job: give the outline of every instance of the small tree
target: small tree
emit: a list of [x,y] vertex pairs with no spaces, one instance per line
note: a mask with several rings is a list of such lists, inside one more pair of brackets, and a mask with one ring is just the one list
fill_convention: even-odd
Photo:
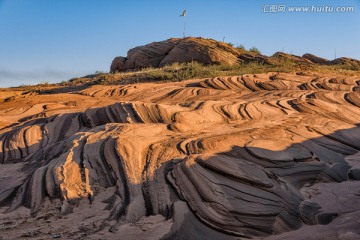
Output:
[[254,46],[255,47],[253,47],[248,50],[254,53],[261,54],[260,50]]
[[226,43],[232,47],[234,47],[234,43],[230,42]]
[[245,46],[242,44],[238,45],[236,48],[243,50],[245,50]]

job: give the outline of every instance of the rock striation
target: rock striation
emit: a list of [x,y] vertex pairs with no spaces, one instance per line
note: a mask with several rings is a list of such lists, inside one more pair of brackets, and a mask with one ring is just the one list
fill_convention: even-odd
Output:
[[148,67],[161,67],[175,63],[180,63],[196,61],[205,65],[214,64],[227,64],[231,65],[240,63],[259,62],[266,64],[279,64],[288,61],[299,64],[313,64],[330,65],[339,64],[351,67],[360,67],[360,61],[349,58],[339,58],[331,61],[308,53],[302,56],[298,56],[281,52],[277,52],[271,56],[267,56],[257,53],[234,47],[232,45],[211,39],[190,37],[186,38],[174,38],[159,42],[154,42],[146,45],[133,48],[129,50],[126,57],[115,57],[112,62],[110,68],[110,72],[114,73],[123,71],[136,70]]
[[188,37],[190,38],[179,39],[173,38],[165,41],[152,43],[147,45],[134,48],[128,51],[127,57],[116,57],[113,61],[110,68],[110,72],[122,71],[147,67],[160,67],[178,62],[179,63],[195,61],[205,64],[211,64],[224,63],[233,64],[238,62],[238,56],[242,51],[242,50],[234,48],[228,44],[209,39],[198,38]]
[[[241,238],[297,239],[304,234],[310,239],[316,239],[316,232],[338,236],[360,234],[358,226],[360,208],[357,203],[359,185],[358,178],[360,155],[360,104],[359,77],[338,77],[308,74],[268,73],[264,74],[224,77],[155,84],[151,83],[120,86],[93,86],[73,92],[49,95],[33,94],[0,101],[0,116],[10,122],[0,130],[0,220],[1,224],[0,235],[16,238],[28,233],[28,229],[36,229],[37,238],[47,238],[50,229],[58,229],[63,237],[69,239],[87,238],[92,239],[237,239]],[[325,200],[335,197],[340,200]]]
[[302,56],[302,57],[309,60],[314,63],[319,64],[330,64],[330,61],[328,59],[322,58],[312,54],[307,53]]

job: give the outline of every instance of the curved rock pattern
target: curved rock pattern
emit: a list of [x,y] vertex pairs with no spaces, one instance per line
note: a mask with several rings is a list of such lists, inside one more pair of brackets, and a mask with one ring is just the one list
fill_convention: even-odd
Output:
[[[84,90],[67,94],[54,94],[51,101],[47,95],[34,95],[2,103],[1,113],[14,123],[0,129],[0,206],[4,217],[25,207],[30,209],[31,216],[41,216],[52,205],[59,206],[56,212],[60,222],[62,216],[88,214],[86,208],[98,212],[98,218],[94,220],[91,234],[83,227],[76,230],[67,230],[66,237],[76,239],[85,233],[97,238],[121,236],[125,239],[187,239],[191,238],[202,239],[214,238],[219,239],[254,238],[271,236],[280,239],[291,231],[312,227],[326,230],[325,225],[333,229],[332,221],[348,217],[347,213],[328,207],[323,210],[321,201],[312,201],[310,192],[304,193],[304,188],[318,184],[357,184],[350,181],[357,170],[351,164],[360,160],[360,130],[357,125],[360,121],[360,107],[359,77],[336,78],[324,76],[270,73],[187,81],[178,83],[148,84],[138,84],[123,86],[94,86]],[[72,99],[71,108],[64,99]],[[13,233],[9,230],[3,230],[8,234]]]
[[151,43],[144,46],[140,46],[129,50],[126,57],[116,57],[112,62],[110,69],[111,72],[113,72],[138,69],[146,67],[161,67],[166,65],[170,65],[174,63],[179,63],[196,61],[204,64],[225,63],[233,64],[242,61],[237,56],[245,50],[238,49],[234,48],[228,44],[209,39],[189,37],[184,39],[174,38],[164,41]]
[[115,73],[123,71],[129,71],[136,70],[148,67],[161,67],[177,63],[187,63],[195,61],[205,65],[214,64],[225,64],[232,65],[241,63],[258,62],[271,65],[279,65],[289,62],[300,64],[303,66],[315,64],[324,65],[342,65],[350,69],[358,69],[360,65],[360,61],[355,59],[347,58],[343,57],[332,60],[328,60],[308,53],[302,56],[298,56],[282,52],[277,52],[271,56],[267,56],[257,53],[234,47],[229,44],[210,39],[188,37],[186,38],[173,38],[159,42],[154,42],[143,46],[139,46],[129,50],[126,57],[119,56],[114,58],[110,67],[110,72]]

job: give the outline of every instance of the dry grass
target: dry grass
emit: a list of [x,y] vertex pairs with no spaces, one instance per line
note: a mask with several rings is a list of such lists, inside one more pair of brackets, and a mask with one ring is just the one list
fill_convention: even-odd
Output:
[[360,75],[360,68],[356,68],[342,65],[334,65],[330,66],[320,65],[300,64],[285,60],[281,60],[278,64],[271,65],[259,62],[253,62],[231,65],[225,64],[205,66],[196,62],[186,63],[177,63],[159,68],[146,68],[139,71],[118,73],[114,74],[108,73],[99,74],[81,78],[76,78],[62,84],[65,85],[76,85],[87,84],[91,85],[98,84],[108,85],[115,84],[126,84],[148,82],[165,82],[172,81],[176,82],[189,79],[236,75],[265,73],[268,72],[295,72],[312,71],[316,73],[339,75]]
[[[205,66],[197,62],[183,63],[177,63],[159,68],[145,68],[141,70],[117,73],[98,73],[79,78],[75,78],[56,84],[45,83],[33,86],[24,85],[10,90],[25,91],[42,91],[62,87],[68,87],[92,85],[102,85],[125,84],[148,82],[167,82],[172,81],[176,82],[189,79],[236,75],[264,73],[269,72],[305,72],[310,71],[315,73],[330,74],[337,76],[349,76],[360,75],[360,67],[341,65],[323,65],[296,63],[289,60],[283,59],[272,65],[259,62],[253,62],[231,65],[225,64]],[[1,89],[5,91],[9,89]]]

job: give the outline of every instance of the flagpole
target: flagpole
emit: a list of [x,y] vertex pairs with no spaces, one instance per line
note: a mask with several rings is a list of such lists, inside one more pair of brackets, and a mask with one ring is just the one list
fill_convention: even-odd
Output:
[[184,17],[184,27],[183,38],[185,38],[185,37],[186,33],[185,35],[186,31],[186,14]]
[[183,38],[187,37],[186,36],[186,16],[187,14],[186,9],[185,9],[180,16],[180,17],[184,17],[184,25],[183,34]]

